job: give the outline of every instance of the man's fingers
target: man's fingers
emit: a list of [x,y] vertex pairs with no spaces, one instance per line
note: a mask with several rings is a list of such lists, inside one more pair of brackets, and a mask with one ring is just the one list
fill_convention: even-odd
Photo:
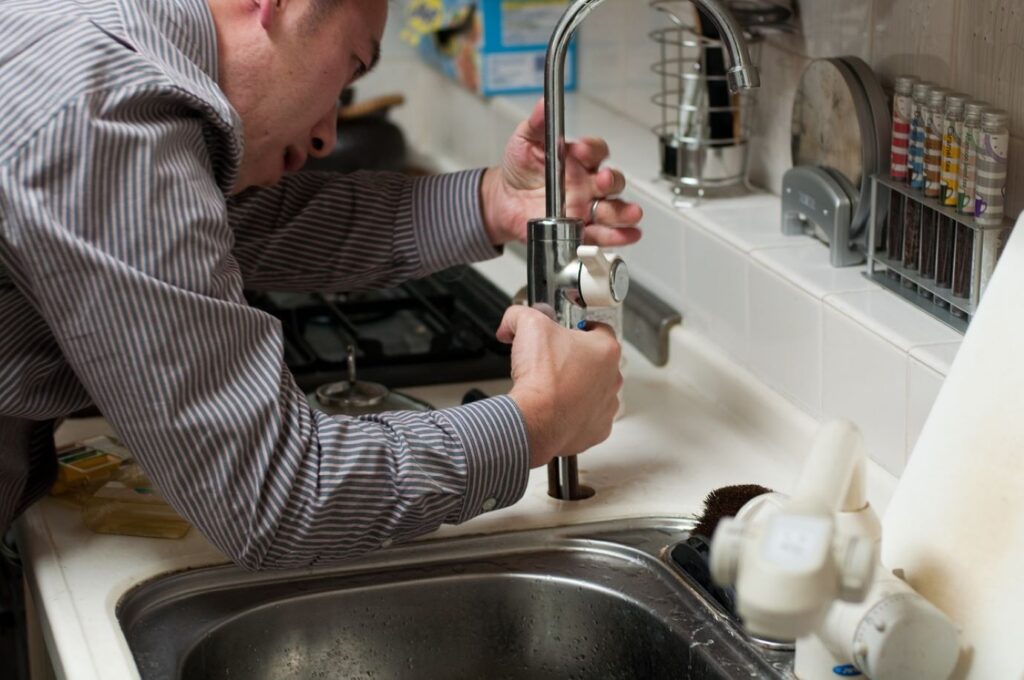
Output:
[[545,138],[545,121],[544,102],[542,97],[536,104],[529,117],[518,126],[516,133],[521,137],[533,143],[543,145]]
[[519,322],[523,314],[528,308],[522,305],[513,305],[507,309],[496,333],[497,340],[507,344],[511,344],[517,331]]
[[576,159],[588,172],[596,172],[600,166],[609,156],[609,148],[604,139],[584,137],[567,145],[566,150],[568,155]]
[[584,242],[589,245],[596,245],[609,248],[630,245],[640,240],[643,232],[637,227],[610,227],[599,225],[592,225],[585,228],[584,237]]
[[550,321],[551,317],[542,310],[523,305],[512,305],[506,311],[496,333],[497,340],[508,344],[512,343],[517,333],[524,323],[529,323],[534,320]]
[[588,320],[586,323],[586,331],[602,333],[609,335],[612,339],[617,341],[616,335],[614,329],[610,326],[602,322]]
[[639,205],[618,199],[602,199],[597,205],[593,215],[593,224],[615,227],[629,227],[634,226],[640,222],[643,216],[643,210]]
[[626,188],[626,181],[624,176],[620,171],[608,168],[604,168],[594,175],[594,186],[596,195],[603,196],[610,196],[619,194]]

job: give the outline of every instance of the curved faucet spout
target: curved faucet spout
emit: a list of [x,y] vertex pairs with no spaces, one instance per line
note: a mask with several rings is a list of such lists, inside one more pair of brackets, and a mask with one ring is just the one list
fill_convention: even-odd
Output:
[[[583,316],[583,307],[618,305],[622,302],[628,277],[626,269],[617,258],[581,248],[584,226],[583,219],[567,219],[565,206],[564,69],[568,44],[579,25],[603,0],[574,0],[553,31],[547,51],[545,69],[545,151],[546,217],[531,220],[528,225],[528,298],[530,306],[543,310],[565,327],[572,328]],[[759,83],[758,73],[751,61],[744,37],[737,22],[719,0],[692,0],[717,27],[731,63],[727,75],[732,90],[756,87]],[[549,494],[556,498],[574,500],[585,498],[589,491],[580,485],[574,455],[549,462]]]
[[[567,49],[572,36],[583,21],[603,0],[576,0],[563,15],[552,34],[547,51],[545,70],[545,86],[546,196],[547,218],[565,218],[564,137],[564,68]],[[709,17],[718,29],[731,64],[726,76],[730,89],[734,91],[759,87],[760,81],[758,70],[751,60],[742,29],[727,8],[719,0],[690,0]]]

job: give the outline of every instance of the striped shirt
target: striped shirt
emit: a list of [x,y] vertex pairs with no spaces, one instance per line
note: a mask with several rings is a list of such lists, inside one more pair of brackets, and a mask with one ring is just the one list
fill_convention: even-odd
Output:
[[0,377],[0,530],[51,486],[56,469],[51,432],[56,418],[95,403],[172,505],[231,559],[248,568],[298,566],[345,558],[513,503],[524,493],[528,472],[527,438],[521,413],[508,396],[428,413],[391,413],[358,418],[330,416],[310,408],[283,361],[282,330],[277,320],[245,304],[242,289],[341,290],[392,285],[458,263],[494,256],[480,221],[479,171],[419,179],[393,174],[303,174],[286,177],[279,185],[228,198],[242,155],[241,121],[217,86],[216,31],[205,0],[0,0]]

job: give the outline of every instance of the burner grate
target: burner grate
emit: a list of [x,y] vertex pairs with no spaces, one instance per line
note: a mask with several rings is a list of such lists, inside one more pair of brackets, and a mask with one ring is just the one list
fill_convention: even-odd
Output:
[[346,379],[346,346],[354,345],[361,378],[394,388],[509,377],[509,348],[493,336],[511,300],[471,267],[459,266],[392,289],[355,293],[296,294],[292,293],[249,293],[250,303],[281,320],[284,336],[284,358],[301,388],[309,393],[321,384]]

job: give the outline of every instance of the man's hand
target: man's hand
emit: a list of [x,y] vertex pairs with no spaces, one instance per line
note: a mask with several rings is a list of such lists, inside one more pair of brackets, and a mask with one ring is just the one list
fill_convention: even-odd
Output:
[[[530,219],[546,217],[544,150],[544,106],[540,100],[529,118],[517,127],[506,147],[502,167],[488,169],[485,173],[481,189],[485,226],[493,244],[499,245],[512,240],[525,241],[527,224]],[[607,145],[602,139],[585,138],[566,144],[565,174],[566,178],[566,212],[568,217],[583,219],[588,224],[584,238],[587,243],[611,247],[635,243],[642,235],[635,225],[642,219],[642,210],[638,205],[610,197],[622,192],[626,182],[621,172],[600,167],[610,153]],[[590,210],[595,199],[604,199],[599,203],[592,225],[590,221]]]
[[511,367],[514,385],[509,394],[524,414],[530,446],[530,467],[540,467],[556,456],[576,454],[606,439],[610,433],[613,419],[618,408],[618,392],[622,384],[619,362],[621,350],[612,330],[603,324],[591,324],[587,332],[563,328],[539,311],[523,306],[513,306],[506,313],[497,334],[500,341],[512,343]]

